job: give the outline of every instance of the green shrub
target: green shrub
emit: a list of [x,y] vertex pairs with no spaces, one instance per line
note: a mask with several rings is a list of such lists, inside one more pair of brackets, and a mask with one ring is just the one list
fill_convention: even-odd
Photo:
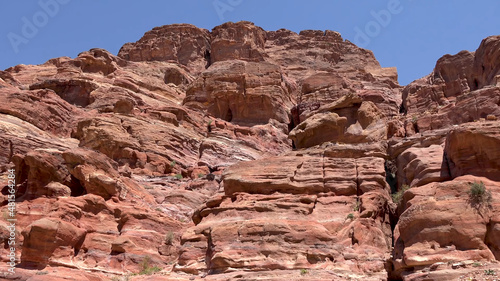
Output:
[[469,201],[474,208],[479,208],[483,206],[489,206],[491,202],[492,199],[491,192],[487,190],[487,189],[482,181],[480,182],[474,182],[470,184],[470,188],[468,192],[469,196]]
[[361,202],[357,201],[354,206],[353,209],[353,211],[358,212],[360,209],[360,203]]
[[394,203],[398,204],[402,201],[404,192],[409,189],[410,189],[410,186],[406,185],[402,185],[401,189],[395,193],[391,195],[392,199]]
[[497,274],[496,273],[493,269],[488,269],[484,271],[485,275],[489,275],[493,276]]
[[179,180],[183,179],[183,178],[182,174],[176,174],[175,177],[176,178]]
[[174,159],[173,161],[171,161],[170,165],[173,169],[176,165],[176,161]]
[[301,269],[300,272],[301,275],[305,275],[308,274],[308,270],[306,269]]
[[347,219],[353,220],[354,218],[354,214],[350,213],[347,215]]
[[198,174],[198,178],[203,178],[205,175],[206,174],[200,173]]
[[160,268],[156,266],[151,266],[151,258],[148,256],[146,256],[140,265],[141,271],[137,274],[140,275],[152,275],[153,273],[161,271],[161,268]]

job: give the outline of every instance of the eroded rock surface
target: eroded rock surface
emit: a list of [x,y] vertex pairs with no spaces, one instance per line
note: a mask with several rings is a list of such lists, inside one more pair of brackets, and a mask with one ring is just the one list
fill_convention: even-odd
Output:
[[41,65],[18,65],[0,72],[0,187],[0,211],[5,219],[0,224],[0,269],[5,271],[9,246],[9,178],[15,177],[17,274],[5,277],[9,280],[441,280],[483,278],[488,273],[500,271],[499,164],[500,36],[486,37],[475,52],[465,51],[440,58],[431,74],[404,87],[398,85],[396,68],[381,68],[373,53],[356,46],[334,31],[307,30],[297,33],[288,30],[266,31],[250,22],[229,22],[208,31],[186,23],[154,28],[136,42],[124,44],[117,56],[102,49],[91,49],[75,57],[54,58]]

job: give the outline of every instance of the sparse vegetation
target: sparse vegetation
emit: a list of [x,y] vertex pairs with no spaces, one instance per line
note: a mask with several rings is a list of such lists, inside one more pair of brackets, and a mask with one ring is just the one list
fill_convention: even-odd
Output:
[[398,204],[402,201],[403,195],[406,190],[410,189],[410,186],[405,184],[403,185],[402,185],[401,189],[395,193],[391,195],[392,199],[394,203]]
[[478,262],[475,262],[471,265],[474,267],[480,267],[482,264]]
[[353,220],[354,218],[354,214],[352,213],[350,213],[347,215],[347,219]]
[[357,200],[353,208],[353,211],[358,212],[360,209],[360,204],[359,200]]
[[173,162],[172,160],[170,164],[171,168],[174,168],[176,166],[176,162],[174,159]]
[[46,275],[50,273],[47,271],[40,271],[35,274],[37,275]]
[[125,275],[127,276],[119,277],[114,277],[113,276],[112,281],[126,281],[130,280],[130,275]]
[[165,240],[165,244],[168,245],[173,245],[174,239],[174,233],[171,231],[169,231],[166,235]]
[[305,275],[308,274],[308,270],[306,269],[301,269],[300,272],[301,275]]
[[207,131],[210,132],[211,132],[211,128],[212,120],[209,120],[209,121],[207,125]]
[[198,178],[203,178],[205,175],[206,174],[200,173],[198,174]]
[[154,273],[161,271],[161,268],[160,268],[156,266],[151,266],[151,258],[148,256],[146,256],[140,265],[141,271],[135,275],[151,275]]
[[179,180],[183,179],[183,178],[182,174],[177,174],[176,173],[175,178]]
[[485,273],[483,274],[492,276],[496,275],[496,274],[495,270],[491,269],[488,269],[483,272]]
[[489,207],[491,203],[492,197],[491,192],[487,190],[483,182],[479,182],[474,182],[470,184],[470,188],[468,192],[469,196],[469,201],[472,206],[473,207],[477,209],[478,209],[484,206]]
[[418,120],[417,116],[412,116],[412,119],[411,120],[414,125]]

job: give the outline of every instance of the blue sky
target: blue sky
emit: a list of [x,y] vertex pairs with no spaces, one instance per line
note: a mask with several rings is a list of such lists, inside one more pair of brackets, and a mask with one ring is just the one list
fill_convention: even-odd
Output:
[[390,0],[297,1],[247,0],[185,0],[179,1],[157,0],[136,1],[124,0],[25,0],[21,1],[2,1],[0,12],[0,70],[19,64],[40,64],[53,57],[66,56],[74,57],[80,52],[97,47],[106,49],[115,54],[125,42],[136,42],[145,32],[156,26],[177,23],[190,23],[203,28],[210,29],[227,21],[249,20],[269,31],[284,28],[297,32],[307,29],[332,30],[340,32],[344,38],[373,51],[382,66],[397,66],[400,84],[404,85],[431,72],[437,59],[445,54],[454,54],[464,49],[474,51],[484,37],[500,34],[500,0],[481,1],[449,0],[438,1]]

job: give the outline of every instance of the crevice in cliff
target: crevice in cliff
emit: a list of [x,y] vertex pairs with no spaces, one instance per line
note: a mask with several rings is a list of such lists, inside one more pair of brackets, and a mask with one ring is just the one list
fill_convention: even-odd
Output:
[[451,180],[451,174],[452,176],[451,169],[448,157],[446,151],[443,154],[443,156],[440,175],[442,177],[449,177]]
[[[399,214],[398,210],[399,206],[393,207],[392,202],[392,194],[398,193],[398,185],[397,174],[398,170],[396,160],[390,158],[385,160],[384,166],[386,177],[385,179],[390,188],[390,202],[387,202],[386,211],[389,216],[389,221],[391,232],[390,240],[392,256],[396,255],[395,254],[394,249],[396,242],[394,235],[395,229],[397,224],[399,220]],[[394,270],[394,257],[392,257],[386,261],[384,266],[387,272],[387,280],[401,280],[401,279]]]
[[84,233],[84,234],[76,244],[74,247],[74,256],[76,257],[79,253],[85,240],[87,233]]
[[474,79],[473,84],[473,89],[470,89],[473,91],[479,89],[479,83],[477,79]]
[[[297,126],[298,126],[300,122],[298,105],[294,105],[290,110],[289,117],[290,123],[289,121],[288,128],[288,134]],[[292,149],[294,150],[296,149],[296,145],[293,139],[292,142]]]
[[390,187],[391,191],[391,195],[392,194],[397,192],[397,170],[396,161],[394,160],[386,160],[385,163],[386,181]]
[[500,260],[500,247],[498,247],[497,238],[494,232],[493,227],[494,229],[494,224],[492,224],[491,220],[490,220],[487,225],[487,230],[484,242],[493,254],[494,255],[496,260]]
[[210,50],[206,49],[208,50],[205,50],[204,54],[204,58],[206,61],[205,69],[208,69],[211,65],[211,55]]
[[399,113],[405,115],[407,115],[407,110],[405,106],[404,105],[404,101],[400,104],[399,109]]
[[231,122],[233,118],[233,114],[231,108],[228,107],[227,111],[225,115],[224,120],[228,122]]
[[325,163],[325,153],[323,150],[322,157],[322,176],[323,190],[326,191],[326,180]]
[[356,182],[357,188],[356,186],[357,194],[358,199],[362,194],[362,192],[360,186],[359,173],[359,169],[358,164],[356,159],[355,158],[355,162],[354,165],[355,163],[356,175]]
[[417,122],[413,122],[413,127],[416,134],[420,133],[419,132],[419,128]]
[[9,164],[12,160],[13,155],[14,153],[13,144],[11,140],[7,141],[9,142],[9,151],[8,162]]
[[[386,181],[390,188],[390,195],[394,194],[398,192],[397,170],[396,159],[388,159],[385,163]],[[399,220],[398,211],[399,206],[395,206],[397,207],[389,210],[389,217],[391,229],[392,246],[394,246],[395,241],[394,240],[394,231],[397,224]]]
[[214,273],[214,269],[212,267],[212,260],[214,253],[214,246],[211,234],[212,230],[211,228],[204,231],[206,232],[202,233],[206,236],[207,240],[207,247],[205,260],[207,271],[208,271],[207,274],[212,274]]

